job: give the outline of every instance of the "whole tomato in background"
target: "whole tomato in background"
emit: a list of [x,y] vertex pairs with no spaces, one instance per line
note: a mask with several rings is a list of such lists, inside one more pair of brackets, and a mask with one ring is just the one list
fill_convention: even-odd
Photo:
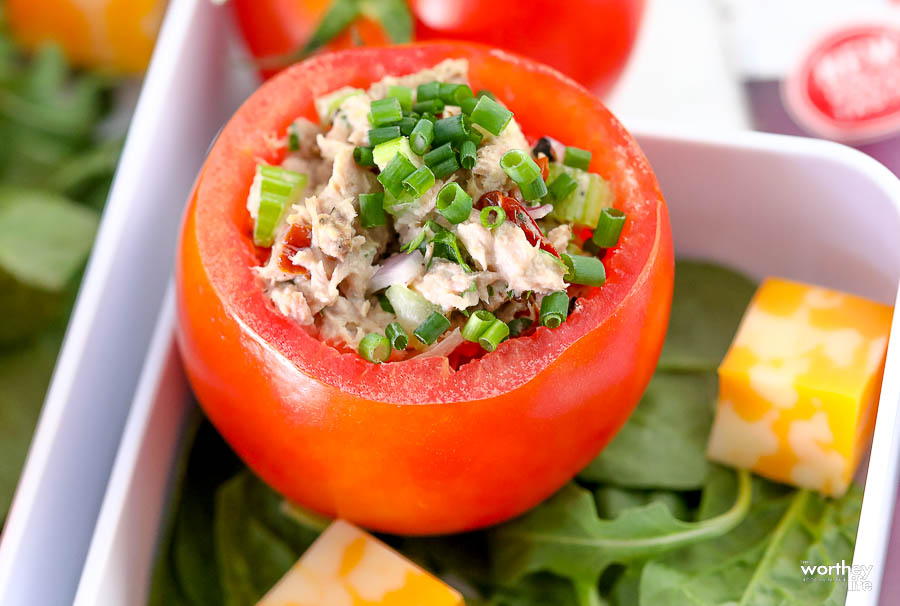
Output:
[[623,70],[637,34],[645,0],[259,0],[234,0],[241,29],[253,55],[262,60],[263,74],[269,76],[288,64],[320,48],[335,50],[357,45],[375,45],[416,40],[454,39],[481,42],[533,58],[552,66],[599,94],[607,93]]
[[16,41],[26,48],[35,49],[48,42],[55,42],[60,45],[71,63],[78,66],[95,68],[116,73],[138,73],[143,71],[149,62],[155,40],[168,0],[6,0],[3,7],[7,24]]

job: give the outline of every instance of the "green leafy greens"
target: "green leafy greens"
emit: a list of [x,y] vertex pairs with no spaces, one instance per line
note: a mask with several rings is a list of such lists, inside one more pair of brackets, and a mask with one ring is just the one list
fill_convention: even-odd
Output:
[[[753,283],[728,269],[704,263],[678,262],[670,332],[658,370],[632,418],[602,454],[574,481],[521,517],[486,531],[443,537],[381,537],[411,559],[459,588],[469,606],[655,606],[660,604],[735,605],[778,604],[840,605],[844,601],[846,582],[806,582],[799,564],[830,564],[851,559],[862,494],[856,486],[842,499],[832,500],[708,463],[703,455],[710,428],[716,387],[715,370],[755,289]],[[225,481],[222,460],[230,470],[236,461],[219,439],[214,449],[198,442],[191,456],[183,492],[165,548],[157,564],[152,604],[224,604],[231,606],[253,605],[302,553],[326,522],[321,517],[284,505],[275,493],[245,469]],[[183,596],[194,583],[197,589],[190,600]],[[199,435],[215,434],[207,423]]]
[[29,56],[19,51],[8,36],[0,13],[0,213],[0,341],[0,485],[0,523],[5,517],[38,415],[85,262],[89,254],[121,146],[119,139],[104,136],[102,122],[110,112],[113,81],[103,76],[71,70],[58,47],[46,46]]

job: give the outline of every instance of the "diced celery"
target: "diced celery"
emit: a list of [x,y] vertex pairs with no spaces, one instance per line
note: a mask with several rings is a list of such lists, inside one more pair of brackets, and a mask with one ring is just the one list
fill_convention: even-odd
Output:
[[419,325],[423,322],[434,312],[441,312],[441,308],[427,300],[419,294],[405,286],[397,284],[391,286],[384,292],[395,311],[398,321],[407,333],[412,334]]
[[344,87],[331,93],[318,97],[315,101],[315,107],[322,124],[330,124],[336,111],[345,100],[350,97],[356,95],[364,94],[363,90],[350,87]]
[[552,182],[560,173],[565,172],[574,178],[578,186],[566,199],[554,202],[554,209],[550,216],[559,221],[595,228],[603,209],[613,206],[614,196],[609,184],[600,175],[557,163],[551,163],[549,168],[548,183]]
[[384,170],[387,165],[397,153],[401,153],[407,157],[417,168],[423,165],[421,157],[411,151],[408,138],[404,137],[399,137],[377,145],[373,149],[373,160],[380,170]]
[[261,177],[259,181],[259,206],[254,224],[254,243],[258,246],[268,247],[274,243],[275,232],[283,220],[287,210],[300,196],[305,188],[308,181],[307,176],[277,166],[259,165],[258,172]]

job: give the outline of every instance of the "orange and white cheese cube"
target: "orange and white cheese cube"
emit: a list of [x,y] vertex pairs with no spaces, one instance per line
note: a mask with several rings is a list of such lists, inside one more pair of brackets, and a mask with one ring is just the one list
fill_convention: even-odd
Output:
[[261,600],[257,606],[460,606],[464,603],[461,595],[456,591],[365,532],[346,522],[338,520],[331,524],[309,548],[299,560]]
[[738,333],[718,370],[719,386],[717,409],[707,451],[709,459],[747,469],[771,479],[837,496],[845,493],[873,430],[893,308],[859,297],[771,277],[760,286],[743,318]]

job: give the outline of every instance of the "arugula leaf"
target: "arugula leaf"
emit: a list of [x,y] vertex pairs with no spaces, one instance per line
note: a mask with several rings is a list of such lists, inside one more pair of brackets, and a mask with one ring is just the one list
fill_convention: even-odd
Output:
[[60,292],[80,269],[88,255],[99,221],[98,213],[88,208],[77,205],[62,197],[40,190],[11,187],[0,187],[0,267],[26,285],[53,292]]
[[676,264],[673,300],[667,336],[656,371],[704,371],[715,372],[728,349],[743,315],[756,289],[756,284],[741,274],[719,265],[703,262],[679,260]]
[[626,424],[601,453],[578,475],[582,479],[593,482],[607,482],[621,486],[645,488],[665,488],[685,490],[700,488],[706,479],[709,468],[705,452],[713,418],[716,389],[716,378],[712,373],[678,374],[658,372],[652,379],[643,397]]
[[725,536],[690,546],[646,565],[640,581],[640,606],[689,603],[698,606],[728,604],[843,604],[846,597],[847,579],[835,578],[834,582],[815,582],[804,577],[800,567],[801,563],[830,565],[851,560],[861,505],[862,490],[854,485],[842,499],[831,500],[804,490],[765,494],[767,482],[759,479],[755,483],[755,502],[745,521]]
[[744,518],[750,505],[750,481],[748,472],[741,471],[738,492],[732,508],[719,516],[698,522],[686,522],[675,518],[664,504],[657,502],[624,510],[613,520],[600,519],[590,492],[571,483],[545,502],[518,519],[498,527],[491,532],[491,545],[495,569],[501,582],[512,582],[533,571],[550,571],[579,583],[596,584],[603,571],[613,563],[626,564],[651,558],[695,542],[720,536],[735,527]]
[[243,606],[256,603],[289,569],[319,534],[315,531],[296,523],[286,511],[283,499],[249,471],[244,471],[221,486],[216,495],[215,518],[215,543],[226,606]]

